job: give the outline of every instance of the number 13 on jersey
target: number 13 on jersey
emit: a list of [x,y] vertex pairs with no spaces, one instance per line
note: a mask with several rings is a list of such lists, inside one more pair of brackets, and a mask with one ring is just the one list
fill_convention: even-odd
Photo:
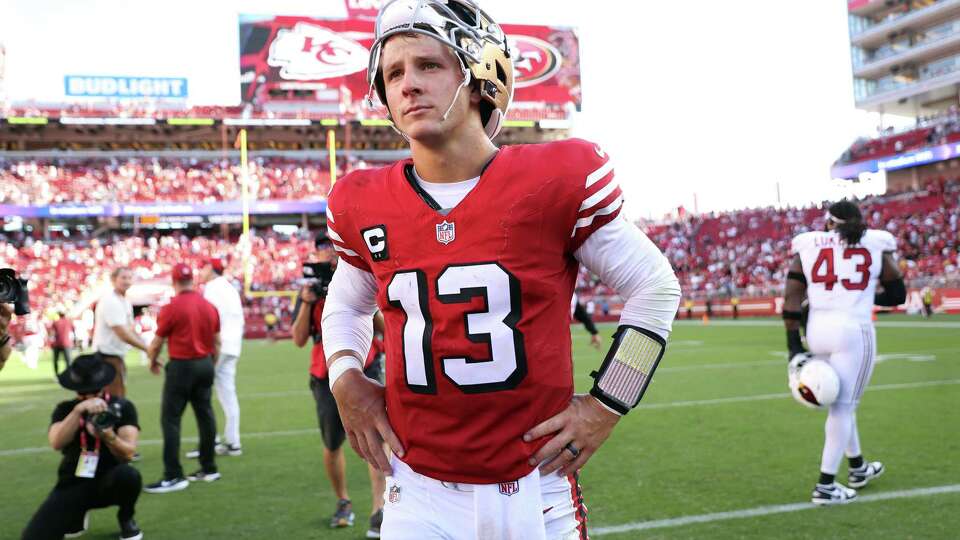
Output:
[[[465,312],[462,319],[465,329],[466,339],[473,343],[484,343],[489,346],[490,358],[474,358],[464,354],[442,356],[439,363],[443,375],[464,393],[478,393],[512,389],[519,385],[527,373],[527,367],[523,335],[517,327],[521,317],[521,296],[519,280],[497,262],[448,265],[439,274],[435,283],[437,300],[443,304],[469,303],[475,296],[485,299],[486,310]],[[423,394],[437,394],[437,384],[433,358],[433,321],[426,273],[418,268],[395,273],[387,286],[387,298],[391,306],[401,309],[405,316],[402,334],[402,351],[406,382],[411,391]]]

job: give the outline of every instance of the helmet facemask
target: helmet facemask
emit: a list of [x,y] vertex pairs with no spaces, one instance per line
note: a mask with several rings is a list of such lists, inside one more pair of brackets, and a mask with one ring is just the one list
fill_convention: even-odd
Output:
[[501,28],[471,0],[391,0],[382,7],[377,18],[375,29],[376,38],[372,46],[368,71],[369,92],[365,101],[372,107],[374,93],[387,108],[392,123],[392,115],[387,104],[385,86],[380,68],[383,45],[387,39],[397,34],[415,33],[428,36],[451,48],[458,59],[464,79],[443,117],[445,119],[456,100],[461,89],[474,82],[481,98],[480,106],[481,118],[487,136],[492,139],[499,133],[513,94],[513,68],[506,37]]

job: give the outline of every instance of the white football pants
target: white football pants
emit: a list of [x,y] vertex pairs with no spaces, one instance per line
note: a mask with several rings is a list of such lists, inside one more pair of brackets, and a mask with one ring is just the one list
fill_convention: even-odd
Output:
[[384,514],[381,536],[384,540],[569,540],[586,539],[586,509],[582,502],[580,488],[574,476],[561,477],[556,472],[541,478],[537,469],[516,482],[488,485],[459,484],[439,481],[417,473],[395,456],[391,456],[393,475],[386,478]]
[[821,472],[835,475],[845,453],[850,458],[861,454],[860,442],[856,424],[856,408],[872,374],[876,356],[876,333],[873,324],[869,322],[852,321],[839,315],[819,314],[812,315],[807,330],[807,342],[813,355],[817,358],[827,361],[837,373],[840,383],[840,388],[837,400],[830,408],[825,425],[825,441],[821,461]]
[[229,445],[240,446],[240,430],[239,426],[240,416],[240,410],[236,390],[235,379],[238,360],[239,356],[221,354],[216,366],[215,377],[215,390],[217,398],[220,403],[225,417],[224,436],[224,442]]

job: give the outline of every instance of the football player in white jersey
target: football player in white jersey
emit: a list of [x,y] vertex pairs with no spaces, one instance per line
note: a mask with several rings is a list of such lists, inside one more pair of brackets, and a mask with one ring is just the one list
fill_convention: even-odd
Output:
[[[894,260],[896,241],[889,232],[867,228],[858,207],[850,201],[840,201],[829,207],[825,230],[801,233],[792,240],[793,259],[787,277],[783,310],[789,354],[794,364],[809,356],[827,361],[836,372],[840,382],[839,396],[830,407],[825,427],[825,439],[820,468],[820,476],[812,495],[812,502],[819,505],[848,503],[856,497],[856,491],[836,482],[835,477],[844,453],[849,459],[848,485],[859,489],[885,471],[882,462],[864,462],[857,430],[855,412],[860,398],[871,376],[876,355],[876,334],[872,321],[873,305],[896,306],[905,302],[906,292],[903,277]],[[806,295],[810,309],[806,335],[809,352],[805,349],[800,336],[801,305]],[[879,282],[883,290],[877,292]]]

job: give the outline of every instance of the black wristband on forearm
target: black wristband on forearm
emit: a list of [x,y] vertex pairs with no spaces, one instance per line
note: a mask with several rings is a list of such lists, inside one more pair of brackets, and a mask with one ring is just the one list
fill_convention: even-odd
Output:
[[807,352],[803,345],[803,344],[799,329],[786,330],[789,356],[788,361],[794,357],[795,355]]
[[802,318],[802,312],[799,311],[783,310],[782,315],[783,320],[793,320],[800,321]]
[[791,271],[787,273],[787,279],[792,279],[801,282],[805,284],[807,283],[805,275],[801,272]]
[[874,304],[878,306],[889,307],[893,307],[898,306],[904,303],[906,299],[906,291],[905,284],[902,278],[881,283],[884,289],[882,293],[876,293]]

